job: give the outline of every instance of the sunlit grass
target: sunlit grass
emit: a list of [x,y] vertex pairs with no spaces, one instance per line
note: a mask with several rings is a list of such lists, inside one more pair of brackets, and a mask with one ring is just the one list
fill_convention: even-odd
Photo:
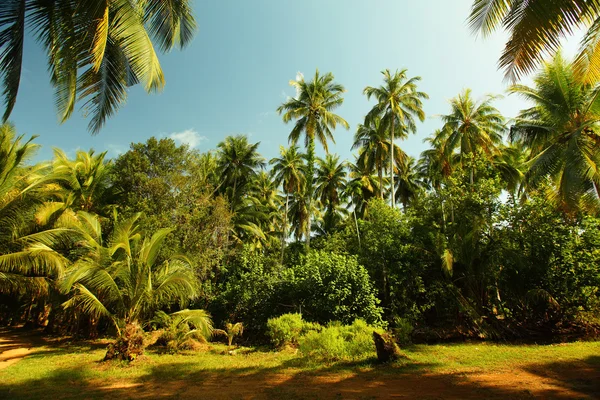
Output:
[[0,371],[0,398],[32,399],[37,398],[109,398],[115,394],[104,389],[135,387],[146,385],[167,385],[173,382],[183,381],[192,384],[209,380],[229,381],[247,377],[284,376],[331,374],[343,376],[370,372],[378,375],[401,374],[451,374],[482,371],[489,372],[515,369],[522,367],[560,362],[587,361],[597,363],[600,352],[600,342],[578,342],[558,345],[505,345],[485,343],[436,345],[415,345],[402,349],[407,358],[391,365],[381,366],[377,364],[374,355],[352,363],[323,364],[313,360],[308,360],[292,350],[278,352],[265,349],[240,348],[236,350],[234,355],[229,355],[226,346],[214,345],[210,350],[194,353],[173,355],[149,351],[140,359],[130,364],[115,362],[100,362],[106,352],[103,346],[87,346],[65,345],[58,347],[48,346],[5,369]]

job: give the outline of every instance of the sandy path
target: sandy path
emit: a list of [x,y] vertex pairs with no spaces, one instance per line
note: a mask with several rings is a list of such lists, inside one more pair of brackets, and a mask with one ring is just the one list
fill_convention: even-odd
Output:
[[0,329],[0,370],[9,367],[25,357],[25,356],[34,352],[36,347],[42,344],[39,336],[35,333],[27,332],[23,333],[13,330]]

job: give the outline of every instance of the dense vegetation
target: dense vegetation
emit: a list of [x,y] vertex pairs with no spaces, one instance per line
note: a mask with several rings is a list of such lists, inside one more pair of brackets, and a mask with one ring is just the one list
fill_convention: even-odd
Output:
[[[298,94],[278,108],[285,122],[293,122],[289,146],[271,161],[259,154],[259,145],[242,136],[226,137],[213,152],[200,153],[166,138],[131,144],[128,152],[109,160],[104,153],[78,151],[73,158],[56,148],[53,160],[32,165],[28,162],[36,151],[35,138],[25,139],[9,123],[0,127],[0,323],[44,326],[48,331],[93,336],[104,333],[118,337],[112,355],[132,359],[141,345],[141,330],[163,329],[162,341],[173,349],[210,337],[214,326],[231,341],[241,333],[260,341],[274,336],[275,317],[298,312],[299,330],[313,326],[293,341],[315,354],[325,354],[331,345],[350,357],[363,347],[352,348],[354,338],[363,343],[371,326],[390,329],[400,339],[433,340],[462,337],[499,338],[549,337],[563,333],[595,333],[600,305],[600,213],[599,136],[600,104],[597,87],[581,82],[573,66],[559,54],[539,71],[532,87],[513,85],[508,92],[528,98],[531,106],[510,121],[495,108],[493,95],[479,99],[468,89],[450,101],[448,113],[440,118],[440,129],[425,140],[430,144],[418,160],[409,156],[394,141],[416,131],[416,121],[424,119],[423,105],[428,96],[418,90],[419,77],[410,78],[406,71],[384,71],[382,86],[365,88],[365,95],[375,101],[355,133],[356,158],[349,162],[327,151],[337,125],[349,127],[341,115],[344,89],[330,73],[291,82]],[[317,140],[327,152],[322,159],[315,153]],[[296,143],[304,138],[305,153]]]

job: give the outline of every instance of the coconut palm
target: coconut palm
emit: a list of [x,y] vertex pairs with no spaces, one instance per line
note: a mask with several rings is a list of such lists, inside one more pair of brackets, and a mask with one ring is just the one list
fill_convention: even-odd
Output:
[[[381,118],[377,116],[373,118],[365,118],[365,122],[359,125],[354,139],[354,143],[351,149],[360,149],[359,158],[358,162],[363,164],[369,169],[377,171],[379,182],[379,194],[380,198],[384,199],[384,180],[383,176],[386,169],[386,162],[390,157],[391,147],[390,134],[385,125],[381,123]],[[394,146],[394,156],[396,165],[400,163],[406,155],[398,146]]]
[[552,184],[549,196],[564,212],[573,212],[582,209],[598,210],[600,191],[600,150],[600,101],[598,97],[599,89],[582,83],[577,78],[573,67],[559,53],[551,62],[545,63],[543,68],[535,78],[533,87],[517,85],[510,88],[510,92],[520,95],[532,103],[532,107],[521,112],[510,132],[511,139],[520,141],[531,152],[524,183],[531,188],[535,188],[550,180]]
[[[359,155],[355,163],[349,163],[347,164],[349,172],[349,181],[346,187],[346,194],[349,198],[355,213],[360,217],[364,215],[368,201],[377,195],[378,181],[378,177],[373,174],[373,170],[367,168]],[[384,178],[384,185],[387,184],[387,179]]]
[[392,150],[389,154],[391,201],[392,207],[395,207],[394,180],[394,156],[395,152],[394,143],[396,133],[401,138],[406,137],[409,132],[416,133],[416,126],[415,117],[424,122],[425,116],[422,100],[428,98],[427,93],[417,91],[417,83],[422,78],[418,77],[408,78],[406,69],[392,73],[387,69],[382,72],[384,79],[384,84],[379,87],[365,87],[364,92],[368,99],[374,97],[377,103],[368,114],[367,118],[373,120],[377,117],[381,118],[381,123],[387,129],[389,128]]
[[[502,135],[506,128],[504,118],[498,110],[491,105],[496,96],[488,96],[479,102],[473,99],[471,89],[466,89],[456,97],[450,100],[451,110],[450,114],[442,116],[444,134],[446,138],[447,151],[458,151],[460,161],[462,162],[464,156],[482,152],[490,158],[498,152],[497,147],[502,141]],[[473,183],[473,173],[471,169],[471,183]]]
[[247,186],[260,169],[264,168],[265,164],[264,160],[258,152],[258,147],[260,142],[254,144],[248,143],[248,138],[244,135],[226,137],[224,141],[219,143],[217,155],[218,159],[218,171],[221,177],[221,182],[220,187],[222,192],[226,194],[233,206],[240,202]]
[[280,145],[280,157],[271,159],[269,163],[273,166],[273,170],[275,182],[283,187],[285,199],[285,206],[283,216],[282,243],[282,260],[284,253],[286,240],[288,235],[288,220],[290,195],[304,191],[305,185],[305,172],[304,155],[298,152],[298,147],[293,145],[286,149]]
[[[158,257],[160,249],[171,229],[161,229],[149,237],[143,237],[137,225],[139,214],[116,224],[108,240],[104,239],[98,216],[80,211],[66,223],[77,231],[82,238],[74,252],[79,255],[60,283],[61,290],[71,296],[64,304],[65,309],[73,308],[96,319],[105,318],[111,321],[120,337],[129,333],[128,326],[139,325],[151,319],[156,311],[164,307],[176,304],[183,308],[198,294],[199,283],[189,262],[184,256],[175,256],[162,262]],[[205,324],[210,324],[210,320],[205,320]]]
[[347,183],[346,162],[340,162],[338,155],[327,154],[325,158],[317,158],[317,163],[318,167],[316,177],[316,194],[324,206],[334,208],[340,204],[345,187]]
[[582,28],[589,28],[582,41],[579,55],[576,60],[577,70],[585,82],[590,83],[597,82],[600,78],[600,48],[598,44],[600,40],[600,3],[596,1],[576,0],[536,1],[475,0],[472,7],[469,23],[474,31],[482,32],[486,37],[500,27],[509,31],[509,38],[499,62],[500,67],[505,69],[505,77],[513,82],[519,79],[522,75],[533,72],[546,55],[559,49],[562,38]]
[[413,157],[407,156],[402,163],[398,164],[398,173],[396,176],[396,198],[402,205],[404,210],[406,210],[407,206],[416,198],[423,188],[423,184],[416,169],[416,162]]
[[42,178],[41,183],[58,185],[60,189],[56,190],[56,199],[47,202],[37,210],[37,221],[42,224],[48,223],[51,218],[70,207],[75,209],[105,215],[109,213],[107,211],[110,193],[110,162],[105,161],[106,151],[96,155],[94,150],[86,151],[78,150],[74,160],[69,159],[67,155],[60,149],[54,149],[54,158],[51,172]]
[[23,65],[23,51],[26,29],[32,32],[47,54],[51,83],[55,89],[55,101],[61,121],[65,121],[72,115],[76,101],[83,101],[83,110],[92,115],[89,125],[90,132],[97,133],[106,121],[127,98],[127,87],[141,82],[147,92],[155,92],[164,86],[164,76],[155,49],[155,45],[165,52],[175,47],[183,47],[190,42],[196,29],[196,25],[189,0],[166,1],[162,0],[78,0],[53,0],[49,1],[29,0],[8,0],[0,2],[0,77],[6,108],[2,120],[7,121],[16,102]]
[[342,94],[346,91],[343,86],[334,82],[334,76],[330,73],[322,75],[316,70],[313,80],[307,82],[300,73],[296,81],[290,81],[290,85],[296,89],[296,97],[287,100],[277,110],[285,123],[295,120],[295,124],[289,136],[289,140],[294,146],[298,141],[303,133],[304,134],[307,157],[306,186],[305,193],[307,197],[308,222],[306,226],[306,246],[310,248],[311,218],[310,211],[312,206],[315,154],[315,140],[319,141],[328,154],[328,139],[335,143],[332,131],[338,124],[349,130],[349,124],[341,117],[332,111],[338,108],[343,102]]
[[47,278],[59,278],[69,261],[53,250],[54,246],[62,242],[63,236],[67,231],[61,229],[39,230],[32,223],[36,209],[44,202],[46,193],[40,180],[47,169],[43,167],[26,167],[25,163],[34,155],[38,147],[32,141],[34,137],[24,142],[23,135],[17,137],[14,127],[9,124],[2,124],[0,128],[0,292],[22,292],[30,290],[40,295],[48,290]]
[[436,130],[433,135],[423,140],[430,144],[430,148],[422,152],[417,165],[418,172],[421,178],[427,185],[431,189],[438,191],[441,190],[442,182],[452,174],[453,167],[456,161],[453,153],[453,149],[449,146],[448,138],[448,132],[443,130]]

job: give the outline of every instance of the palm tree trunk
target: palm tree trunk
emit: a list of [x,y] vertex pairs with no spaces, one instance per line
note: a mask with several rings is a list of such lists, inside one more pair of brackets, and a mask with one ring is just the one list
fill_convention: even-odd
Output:
[[307,152],[307,162],[306,193],[307,215],[308,221],[307,221],[306,244],[306,249],[309,250],[310,248],[310,237],[312,229],[312,208],[313,186],[314,171],[315,155],[315,146],[314,137],[309,136],[309,140]]
[[285,212],[283,220],[283,231],[281,249],[281,263],[283,264],[284,257],[285,247],[287,236],[288,211],[289,203],[289,195],[290,194],[286,193]]
[[378,170],[379,187],[380,191],[380,197],[383,201],[384,196],[383,185],[383,167],[380,163]]
[[391,141],[390,164],[390,168],[391,190],[391,204],[392,208],[395,208],[395,199],[394,176],[394,136],[395,120],[394,116],[392,116],[391,125]]

